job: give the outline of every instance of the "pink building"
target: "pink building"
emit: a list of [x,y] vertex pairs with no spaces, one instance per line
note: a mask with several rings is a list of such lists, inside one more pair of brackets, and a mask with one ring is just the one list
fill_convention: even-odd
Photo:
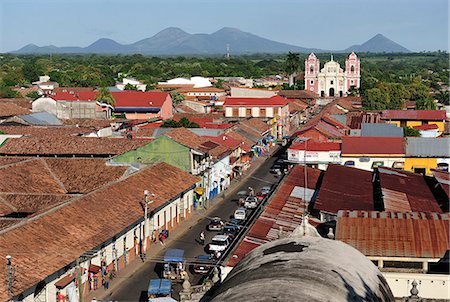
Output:
[[327,62],[321,70],[320,67],[320,62],[314,53],[311,53],[305,61],[305,90],[313,92],[320,95],[322,97],[334,97],[338,96],[341,97],[345,96],[351,87],[360,88],[360,61],[356,54],[353,51],[346,60],[345,65],[345,71],[340,67],[339,63],[333,60],[331,56],[331,61]]
[[137,91],[124,91],[122,92],[113,92],[111,93],[115,101],[115,107],[114,111],[117,113],[124,113],[127,119],[142,119],[146,120],[154,118],[164,120],[173,118],[172,105],[172,100],[170,94],[166,92],[152,91],[147,92]]

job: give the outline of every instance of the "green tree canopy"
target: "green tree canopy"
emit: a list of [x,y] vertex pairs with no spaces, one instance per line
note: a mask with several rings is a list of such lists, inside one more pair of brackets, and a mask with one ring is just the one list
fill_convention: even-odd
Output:
[[115,99],[106,87],[102,87],[98,92],[97,97],[96,95],[96,100],[99,101],[103,102],[112,106],[116,105],[115,104]]

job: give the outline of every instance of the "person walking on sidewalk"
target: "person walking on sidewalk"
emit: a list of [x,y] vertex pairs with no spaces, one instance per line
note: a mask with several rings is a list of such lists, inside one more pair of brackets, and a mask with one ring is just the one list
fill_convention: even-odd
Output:
[[204,231],[202,231],[199,236],[199,241],[202,246],[204,246],[205,242],[205,236]]

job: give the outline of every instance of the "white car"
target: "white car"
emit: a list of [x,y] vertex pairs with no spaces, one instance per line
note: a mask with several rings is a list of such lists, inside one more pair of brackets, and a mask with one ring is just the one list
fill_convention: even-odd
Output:
[[271,187],[269,186],[264,186],[263,188],[262,186],[261,193],[261,194],[265,196],[266,195],[270,193]]
[[231,242],[230,237],[227,235],[217,235],[212,238],[212,242],[210,243],[208,247],[209,251],[214,252],[220,252],[224,251],[228,247]]
[[238,208],[234,213],[234,218],[238,220],[245,220],[246,216],[246,212],[245,208]]
[[248,209],[253,209],[257,207],[258,205],[258,198],[253,196],[248,196],[245,201],[244,203],[244,207]]

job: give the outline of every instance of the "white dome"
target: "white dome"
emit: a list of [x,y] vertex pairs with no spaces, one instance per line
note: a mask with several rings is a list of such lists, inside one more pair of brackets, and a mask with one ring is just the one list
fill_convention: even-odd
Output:
[[176,78],[174,79],[169,80],[168,79],[167,84],[179,85],[180,84],[184,85],[185,84],[191,84],[191,80],[184,78]]
[[229,274],[223,282],[212,295],[211,301],[249,301],[249,296],[255,301],[305,301],[309,302],[332,301],[338,302],[359,301],[394,301],[392,293],[384,277],[375,265],[361,253],[352,247],[342,242],[318,237],[305,236],[281,239],[264,244],[247,254]]
[[194,84],[194,88],[211,87],[212,85],[209,79],[203,77],[197,76],[193,77],[191,77],[190,82]]

